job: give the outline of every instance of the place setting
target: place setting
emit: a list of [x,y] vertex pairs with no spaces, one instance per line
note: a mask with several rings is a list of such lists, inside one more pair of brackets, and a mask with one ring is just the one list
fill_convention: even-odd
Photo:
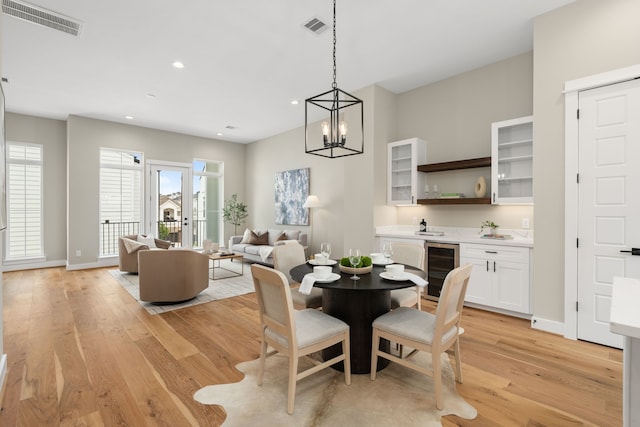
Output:
[[383,279],[391,281],[401,282],[410,281],[419,286],[424,287],[429,283],[425,279],[415,274],[405,270],[405,266],[402,264],[390,264],[385,266],[385,270],[379,273],[379,276]]
[[330,259],[331,247],[330,243],[322,243],[320,253],[314,254],[314,258],[308,260],[307,263],[314,266],[331,266],[337,264],[337,260]]

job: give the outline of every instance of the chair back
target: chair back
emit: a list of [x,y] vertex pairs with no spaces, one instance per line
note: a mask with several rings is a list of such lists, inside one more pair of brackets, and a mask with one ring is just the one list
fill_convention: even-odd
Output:
[[251,271],[259,307],[261,326],[263,330],[268,328],[282,336],[287,338],[287,342],[291,344],[294,349],[296,345],[294,329],[295,327],[293,312],[294,312],[290,289],[286,277],[280,272],[268,267],[257,264],[251,264]]
[[306,258],[304,249],[301,244],[296,241],[286,244],[274,246],[272,253],[274,268],[275,269],[283,273],[287,279],[289,284],[296,283],[290,276],[290,271],[293,267],[306,263]]
[[[459,327],[464,300],[472,268],[472,264],[467,264],[451,271],[447,274],[439,300],[436,312],[436,322],[434,334],[434,343],[438,343],[442,342],[442,337],[446,335],[454,326]],[[449,340],[457,337],[457,330],[455,334],[450,334]]]
[[394,262],[412,266],[424,271],[425,250],[424,246],[415,244],[403,243],[393,243],[391,246],[393,253],[392,258]]

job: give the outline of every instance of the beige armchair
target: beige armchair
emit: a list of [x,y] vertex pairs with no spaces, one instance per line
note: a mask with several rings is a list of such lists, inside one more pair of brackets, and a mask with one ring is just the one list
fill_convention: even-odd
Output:
[[160,303],[185,301],[193,298],[209,286],[209,259],[206,255],[190,250],[140,250],[138,254],[139,278],[139,296],[141,301]]
[[[119,246],[119,270],[123,272],[136,273],[138,272],[138,252],[140,249],[130,252],[125,245],[125,239],[136,241],[138,240],[138,235],[126,235],[120,237],[118,242]],[[154,239],[157,248],[163,249],[167,249],[171,246],[171,242],[158,239]]]

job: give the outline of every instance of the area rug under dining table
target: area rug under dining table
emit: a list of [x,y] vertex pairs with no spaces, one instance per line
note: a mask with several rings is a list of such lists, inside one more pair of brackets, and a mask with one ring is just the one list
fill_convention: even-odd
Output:
[[[116,270],[110,270],[109,272],[128,293],[143,307],[151,314],[158,314],[182,308],[250,293],[255,291],[250,269],[245,267],[241,276],[225,277],[225,274],[232,275],[224,270],[220,269],[221,272],[216,271],[216,280],[209,280],[209,287],[192,299],[174,304],[156,304],[139,300],[139,278],[137,274],[127,273]],[[231,262],[228,260],[224,260],[220,262]]]
[[[245,374],[244,379],[237,383],[207,386],[194,393],[194,399],[202,404],[221,405],[228,416],[222,426],[318,426],[382,426],[399,425],[404,427],[415,426],[441,426],[441,417],[452,414],[467,419],[474,419],[478,412],[457,393],[453,371],[447,355],[442,355],[443,389],[444,409],[436,410],[433,379],[394,363],[379,372],[374,382],[369,375],[352,375],[352,384],[347,386],[344,381],[344,373],[330,369],[325,369],[298,382],[297,387],[294,412],[291,416],[286,413],[288,372],[287,357],[277,355],[267,359],[263,386],[257,386],[258,360],[238,364],[236,368]],[[430,356],[422,353],[415,356],[417,362],[425,366],[430,366]],[[310,366],[310,361],[301,359],[300,370]]]

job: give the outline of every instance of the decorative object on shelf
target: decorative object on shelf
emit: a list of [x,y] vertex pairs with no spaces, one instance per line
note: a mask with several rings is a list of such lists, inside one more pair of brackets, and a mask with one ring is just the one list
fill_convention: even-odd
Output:
[[247,205],[243,203],[238,201],[238,196],[234,193],[230,200],[225,201],[223,209],[223,220],[226,222],[234,225],[234,235],[237,235],[237,226],[242,224],[248,215],[247,209]]
[[427,223],[424,218],[423,218],[420,223],[420,232],[426,232],[427,230]]
[[275,178],[275,224],[300,225],[309,225],[309,214],[308,210],[304,205],[309,195],[309,168],[300,169],[285,171],[276,173]]
[[[333,0],[333,81],[331,90],[307,99],[305,103],[305,153],[330,158],[336,158],[364,153],[364,124],[363,101],[356,97],[338,88],[336,80],[336,0]],[[311,126],[317,126],[318,120],[322,120],[320,127],[321,134],[312,131],[313,135],[309,135]],[[352,127],[348,129],[347,122],[347,115],[351,119]],[[354,126],[359,119],[359,126]],[[349,139],[346,134],[349,129]]]
[[486,186],[486,180],[484,176],[480,176],[477,180],[475,186],[475,191],[476,197],[481,198],[486,196],[487,189]]
[[489,234],[494,235],[498,234],[499,225],[493,222],[493,221],[485,220],[481,225],[480,233],[482,233],[485,229],[489,229]]
[[463,198],[466,196],[462,193],[442,193],[440,196],[440,198],[445,199],[458,199]]

